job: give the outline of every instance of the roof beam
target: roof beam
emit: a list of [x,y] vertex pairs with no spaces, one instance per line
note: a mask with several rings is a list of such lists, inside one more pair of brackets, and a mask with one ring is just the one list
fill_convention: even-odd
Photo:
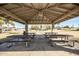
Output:
[[56,11],[55,10],[51,10],[47,9],[46,11],[51,13],[54,14],[59,14],[60,15],[64,13]]
[[4,6],[8,4],[6,3],[0,3],[0,6]]
[[49,3],[47,3],[45,7],[46,8],[48,8]]
[[0,6],[0,10],[3,11],[1,12],[7,15],[12,17],[13,18],[18,20],[24,23],[25,23],[25,21],[21,19],[14,14],[5,9],[1,7]]
[[79,3],[72,3],[75,5],[79,6]]
[[37,16],[39,12],[38,12],[32,16],[27,22],[32,20],[35,16]]
[[31,9],[33,9],[38,10],[32,5],[34,4],[30,3],[31,6],[26,5],[22,3],[23,4],[18,4],[19,6],[24,7]]
[[33,4],[34,3],[30,3],[33,9],[36,9]]
[[26,7],[32,9],[32,7],[24,4],[22,3],[18,4],[20,3],[16,4],[19,5],[21,7]]
[[58,3],[54,4],[56,5],[52,5],[46,8],[47,9],[54,7],[57,7],[62,4]]
[[79,10],[79,8],[77,7],[72,10],[61,16],[57,18],[53,21],[51,22],[56,23],[68,17],[68,16],[72,16],[71,15],[78,12]]

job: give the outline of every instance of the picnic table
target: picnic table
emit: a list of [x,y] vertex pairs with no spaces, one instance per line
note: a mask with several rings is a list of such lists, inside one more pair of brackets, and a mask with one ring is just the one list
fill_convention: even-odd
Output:
[[25,33],[27,34],[23,35],[25,38],[28,37],[32,39],[34,38],[35,34],[36,33]]
[[57,34],[55,35],[50,35],[49,38],[61,38],[61,41],[64,37],[64,40],[68,40],[70,38],[68,37],[73,37],[73,35],[61,34]]
[[15,44],[20,42],[21,43],[25,42],[26,47],[29,46],[30,42],[32,42],[32,39],[29,37],[21,35],[12,35],[14,36],[9,36],[7,39],[7,40],[0,42],[2,43],[0,44],[7,43],[8,48],[9,47],[14,45]]
[[[68,34],[55,34],[55,35],[50,35],[48,36],[49,42],[52,45],[53,43],[58,42],[59,43],[59,42],[69,43],[69,39],[73,37],[73,35],[68,35]],[[57,38],[60,38],[60,39]],[[60,40],[61,39],[61,40]]]
[[16,44],[17,43],[25,43],[25,46],[28,47],[31,41],[30,37],[29,39],[18,40],[14,40],[16,39],[6,41],[3,43],[8,43],[7,47],[10,47]]
[[48,38],[52,35],[56,35],[58,33],[54,32],[47,32],[43,35],[47,38]]

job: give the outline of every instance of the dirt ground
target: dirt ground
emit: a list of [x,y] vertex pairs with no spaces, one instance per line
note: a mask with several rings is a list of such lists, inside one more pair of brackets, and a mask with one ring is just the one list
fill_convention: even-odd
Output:
[[79,38],[79,31],[71,31],[59,30],[55,30],[57,29],[53,30],[53,32],[57,32],[59,34],[66,34],[73,35],[75,37]]

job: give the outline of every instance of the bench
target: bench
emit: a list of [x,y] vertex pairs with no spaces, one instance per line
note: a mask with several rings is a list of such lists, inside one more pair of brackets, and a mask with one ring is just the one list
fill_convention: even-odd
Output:
[[79,44],[79,38],[73,38],[69,40],[68,41],[68,45],[72,47],[74,47],[76,42],[78,42]]
[[52,40],[50,38],[48,43],[52,46],[53,46],[57,45],[54,43],[59,42],[57,43],[61,42],[66,43],[69,41],[65,40]]

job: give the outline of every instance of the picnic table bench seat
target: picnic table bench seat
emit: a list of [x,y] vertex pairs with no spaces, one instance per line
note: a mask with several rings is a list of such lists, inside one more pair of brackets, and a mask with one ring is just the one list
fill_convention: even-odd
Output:
[[76,42],[79,43],[79,38],[73,38],[75,37],[72,38],[69,40],[68,41],[69,46],[74,47]]
[[79,38],[74,38],[73,36],[73,38],[66,40],[50,40],[52,39],[49,40],[50,44],[54,43],[55,42],[62,42],[67,43],[68,46],[73,47],[74,47],[76,42],[78,42],[79,44]]

